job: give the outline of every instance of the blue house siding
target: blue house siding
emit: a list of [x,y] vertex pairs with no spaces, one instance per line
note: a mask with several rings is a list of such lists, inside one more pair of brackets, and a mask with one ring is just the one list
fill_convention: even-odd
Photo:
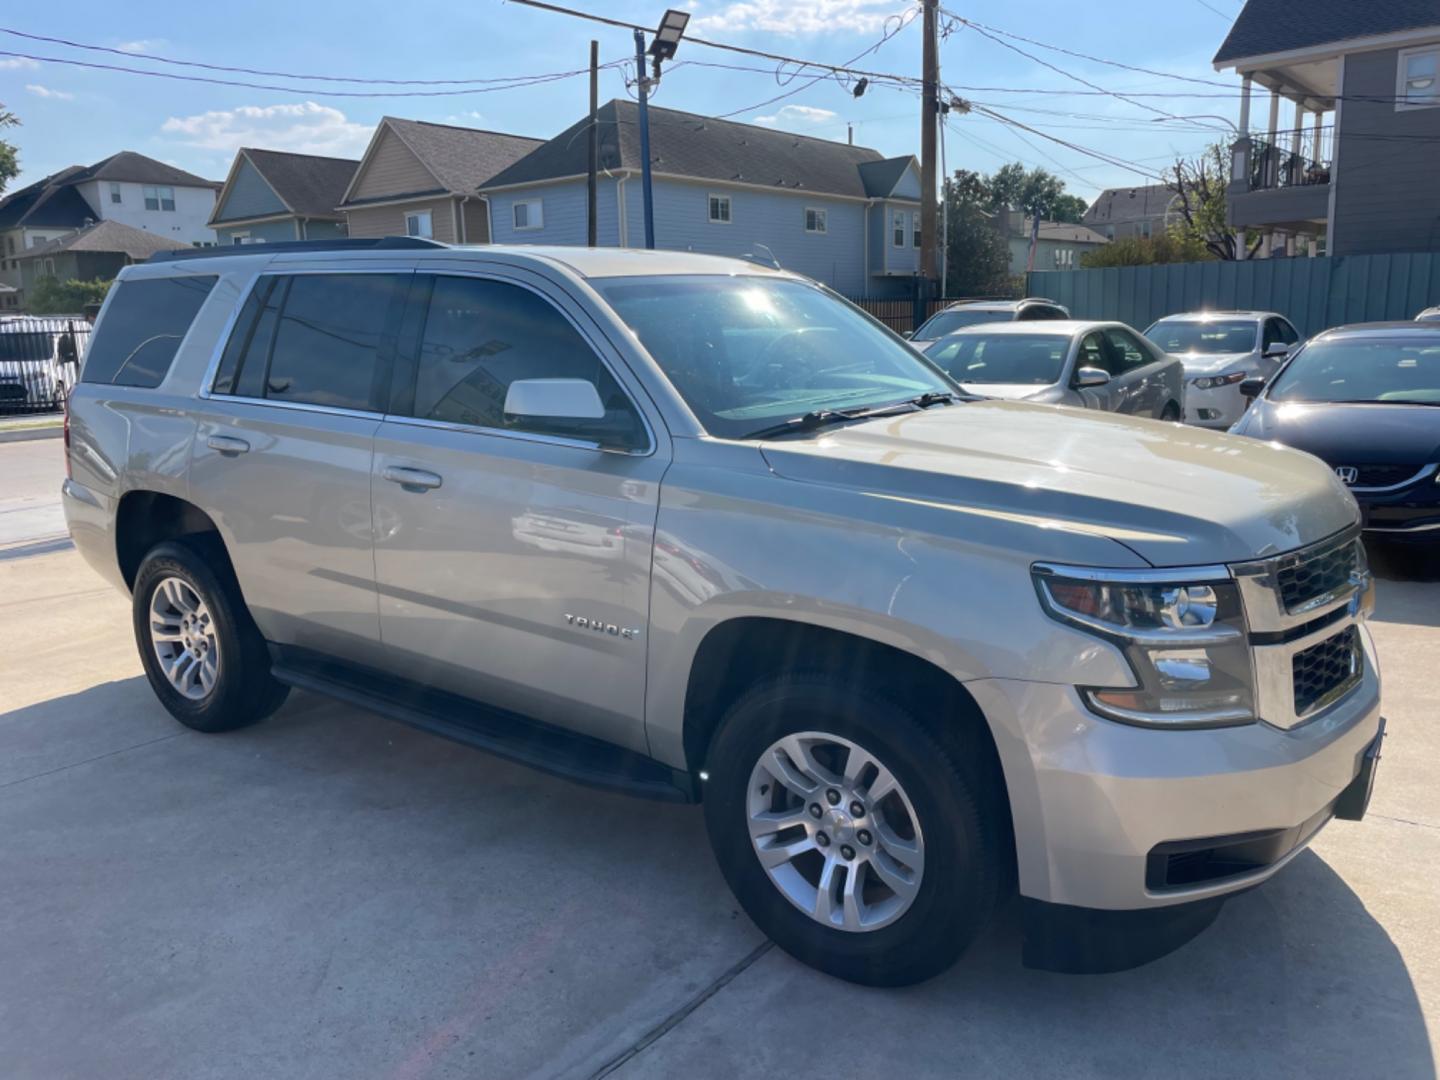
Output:
[[248,160],[241,159],[223,206],[217,208],[216,220],[233,221],[289,213],[288,209]]

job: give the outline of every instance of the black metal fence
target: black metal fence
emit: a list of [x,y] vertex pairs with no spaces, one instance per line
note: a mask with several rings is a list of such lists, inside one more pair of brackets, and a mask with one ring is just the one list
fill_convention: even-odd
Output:
[[42,413],[62,410],[68,390],[75,384],[90,336],[90,325],[85,318],[78,316],[0,316],[0,416],[21,413]]

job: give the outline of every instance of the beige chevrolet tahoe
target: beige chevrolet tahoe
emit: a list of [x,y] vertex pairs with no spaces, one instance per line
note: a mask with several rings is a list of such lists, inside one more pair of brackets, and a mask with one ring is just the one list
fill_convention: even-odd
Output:
[[845,979],[884,986],[918,981],[950,966],[1005,900],[1018,891],[1027,964],[1063,971],[1112,971],[1148,961],[1204,929],[1225,897],[1276,874],[1329,820],[1364,814],[1383,732],[1378,668],[1366,619],[1373,595],[1352,497],[1321,462],[1289,449],[1155,421],[972,397],[880,323],[806,278],[742,261],[678,253],[352,241],[166,256],[126,269],[107,300],[69,405],[64,501],[73,540],[91,565],[131,596],[138,649],[156,696],[186,726],[219,733],[264,719],[298,686],[586,784],[662,800],[700,802],[722,873],[752,920],[792,955]]

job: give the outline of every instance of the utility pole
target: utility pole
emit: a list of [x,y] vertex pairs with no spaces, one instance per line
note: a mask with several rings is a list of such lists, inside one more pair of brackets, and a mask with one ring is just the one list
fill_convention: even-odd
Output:
[[588,139],[587,196],[587,242],[589,247],[597,247],[597,233],[598,145],[598,62],[599,50],[598,41],[592,40],[590,44],[590,105]]
[[643,31],[637,29],[634,33],[636,49],[639,125],[641,143],[643,210],[645,241],[646,249],[655,249],[651,158],[648,107],[648,81],[645,62],[645,39]]
[[922,191],[920,276],[926,300],[932,295],[937,273],[937,224],[936,201],[937,173],[937,130],[939,115],[939,69],[936,19],[939,0],[923,0],[923,91],[921,149],[921,187]]

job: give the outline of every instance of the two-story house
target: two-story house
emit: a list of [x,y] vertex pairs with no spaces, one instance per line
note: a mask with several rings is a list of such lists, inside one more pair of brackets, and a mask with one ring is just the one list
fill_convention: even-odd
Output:
[[346,235],[345,217],[338,207],[360,163],[354,160],[244,147],[238,151],[216,203],[210,223],[222,245],[332,238]]
[[1082,216],[1082,224],[1108,240],[1136,238],[1145,239],[1165,233],[1176,218],[1174,206],[1178,198],[1176,191],[1167,184],[1154,184],[1103,190]]
[[[658,248],[735,256],[770,254],[782,264],[852,296],[907,296],[919,265],[921,184],[914,157],[885,158],[876,150],[652,106],[650,131],[655,241]],[[587,136],[590,122],[587,116],[481,186],[488,203],[492,238],[498,243],[584,245],[587,241]],[[637,104],[616,99],[598,109],[598,152],[597,241],[601,246],[642,247],[645,241]]]
[[[1216,70],[1234,70],[1242,79],[1241,115],[1227,196],[1230,224],[1253,244],[1257,232],[1263,237],[1260,255],[1295,254],[1324,240],[1327,255],[1440,251],[1440,4],[1433,0],[1248,0],[1214,59]],[[1270,92],[1267,121],[1253,123],[1252,92],[1256,85]]]
[[419,236],[451,243],[487,243],[490,238],[488,217],[477,188],[542,144],[539,139],[442,124],[387,117],[381,121],[338,205],[352,237]]
[[124,150],[90,166],[72,166],[0,198],[0,282],[16,291],[0,294],[0,303],[13,309],[24,305],[19,259],[26,250],[70,234],[97,221],[116,221],[158,236],[171,248],[215,243],[215,234],[208,224],[219,184],[137,153]]

